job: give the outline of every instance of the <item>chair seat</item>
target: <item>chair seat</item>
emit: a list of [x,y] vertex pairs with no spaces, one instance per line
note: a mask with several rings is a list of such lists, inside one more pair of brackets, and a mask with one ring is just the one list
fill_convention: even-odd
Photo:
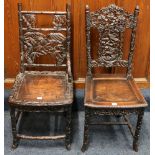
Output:
[[136,85],[133,79],[128,80],[125,76],[121,75],[111,75],[103,74],[101,75],[94,75],[92,78],[89,76],[86,77],[85,96],[85,106],[87,106],[101,108],[107,107],[108,108],[130,108],[141,107],[145,107],[148,105],[147,104],[143,96],[142,96],[140,91]]
[[71,104],[73,96],[72,91],[72,84],[68,82],[68,75],[64,72],[47,72],[29,71],[31,72],[19,73],[17,76],[14,84],[13,91],[9,99],[10,104],[32,105],[44,106],[47,105],[54,105]]

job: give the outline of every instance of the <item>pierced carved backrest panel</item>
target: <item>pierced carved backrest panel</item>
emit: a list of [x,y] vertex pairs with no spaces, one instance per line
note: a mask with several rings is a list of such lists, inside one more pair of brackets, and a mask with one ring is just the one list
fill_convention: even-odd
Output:
[[[22,11],[21,14],[21,24],[23,44],[23,55],[24,59],[27,64],[31,64],[35,63],[35,60],[41,56],[50,55],[55,58],[56,65],[60,66],[61,65],[63,64],[66,58],[66,39],[67,23],[66,25],[67,20],[65,11],[63,14],[51,14],[48,12],[39,12],[35,11],[30,13],[31,12]],[[39,21],[43,20],[42,21],[42,22]]]
[[122,59],[123,53],[123,36],[124,32],[127,28],[131,28],[131,29],[136,26],[136,21],[133,14],[127,12],[121,8],[113,4],[101,9],[96,11],[89,14],[87,14],[87,26],[89,26],[91,30],[92,28],[97,30],[98,32],[98,58],[91,61],[92,65],[92,67],[99,66],[112,67],[117,66],[128,67],[128,61]]

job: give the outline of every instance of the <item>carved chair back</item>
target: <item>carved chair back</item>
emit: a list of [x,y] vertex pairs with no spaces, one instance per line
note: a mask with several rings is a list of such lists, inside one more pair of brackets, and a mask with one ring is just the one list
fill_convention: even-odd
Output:
[[[20,40],[21,62],[21,72],[24,72],[27,68],[28,67],[60,67],[66,67],[69,74],[71,74],[70,58],[71,42],[71,33],[70,12],[70,7],[67,3],[66,7],[66,11],[28,11],[22,10],[22,5],[20,2],[18,5],[19,27]],[[50,55],[55,59],[54,63],[49,64],[45,63],[37,63],[36,58],[46,55]],[[43,16],[44,21],[48,18],[50,17],[50,24],[46,24],[47,22],[39,24],[38,20],[39,16]]]
[[[135,44],[136,29],[137,23],[137,19],[139,12],[139,8],[137,5],[134,11],[134,13],[129,13],[124,10],[116,5],[113,4],[101,9],[94,12],[90,12],[88,4],[86,7],[86,39],[88,66],[88,75],[92,75],[92,68],[95,67],[119,67],[117,66],[126,67],[127,69],[127,76],[128,78],[132,76],[131,73],[133,56]],[[131,34],[130,49],[128,57],[128,60],[123,60],[122,55],[123,57],[123,36],[126,29],[131,29]],[[98,36],[98,40],[99,40],[97,53],[98,55],[97,59],[93,59],[92,56],[91,37],[91,30],[92,28],[97,30],[99,35]]]

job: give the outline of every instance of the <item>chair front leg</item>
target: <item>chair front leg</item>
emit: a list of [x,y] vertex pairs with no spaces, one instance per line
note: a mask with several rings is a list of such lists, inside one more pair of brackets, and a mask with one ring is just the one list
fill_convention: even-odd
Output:
[[133,150],[137,152],[138,152],[138,147],[139,143],[138,145],[139,141],[140,131],[141,129],[142,121],[144,113],[144,109],[142,109],[138,114],[138,116],[136,128],[133,142]]
[[89,122],[90,120],[89,109],[85,107],[85,118],[84,131],[83,145],[81,149],[82,152],[84,152],[88,149],[89,141]]
[[18,144],[17,132],[16,127],[16,121],[15,112],[15,108],[10,106],[10,113],[11,119],[12,131],[13,141],[12,148],[15,149],[17,148]]
[[65,141],[66,149],[69,150],[71,149],[71,109],[72,111],[71,106],[69,106],[69,107],[66,114],[66,136]]

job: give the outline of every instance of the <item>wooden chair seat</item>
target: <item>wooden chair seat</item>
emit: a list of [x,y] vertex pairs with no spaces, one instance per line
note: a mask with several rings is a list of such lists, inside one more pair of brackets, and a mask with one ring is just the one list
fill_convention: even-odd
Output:
[[17,91],[13,91],[11,97],[10,95],[9,102],[12,104],[28,105],[39,106],[58,105],[71,104],[72,102],[72,97],[73,95],[71,90],[73,89],[68,88],[72,86],[68,82],[68,75],[64,72],[46,72],[30,71],[32,72],[19,73],[16,79],[14,86],[16,90]]
[[88,76],[86,77],[85,98],[85,106],[92,107],[105,108],[103,107],[110,108],[128,108],[143,107],[147,106],[147,104],[144,98],[141,94],[140,91],[136,85],[134,81],[134,79],[131,79],[127,80],[126,76],[120,75],[108,74],[105,74],[101,75],[94,75],[92,78]]

